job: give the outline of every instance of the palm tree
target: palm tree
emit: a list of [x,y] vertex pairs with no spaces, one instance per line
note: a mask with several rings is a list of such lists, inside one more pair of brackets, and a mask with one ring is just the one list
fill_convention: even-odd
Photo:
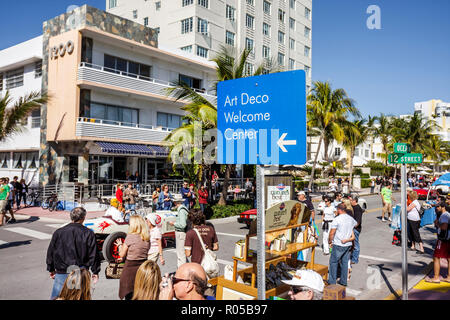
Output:
[[32,110],[39,107],[48,101],[48,96],[39,92],[32,92],[22,97],[19,97],[13,104],[13,100],[10,95],[9,91],[7,91],[4,97],[0,101],[0,141],[4,141],[7,137],[16,132],[19,132],[24,128],[19,125],[29,114]]
[[[211,103],[184,83],[178,83],[175,87],[167,90],[167,94],[174,96],[177,101],[182,100],[188,101],[188,103],[183,109],[188,113],[184,118],[187,122],[181,127],[173,131],[165,140],[173,143],[183,141],[186,143],[193,143],[194,139],[194,122],[200,122],[203,130],[217,128],[217,106]],[[212,59],[216,64],[216,80],[214,86],[217,93],[217,84],[222,81],[236,79],[251,76],[261,75],[265,72],[274,72],[278,71],[277,65],[271,60],[266,60],[257,67],[255,71],[251,73],[246,69],[248,57],[252,51],[246,49],[237,57],[235,50],[222,46],[217,56]],[[222,196],[218,205],[226,205],[227,191],[231,174],[235,169],[236,165],[224,165],[225,176],[222,191]],[[202,150],[194,150],[190,157],[195,158],[197,153]],[[201,166],[198,172],[204,172],[205,165],[201,164],[196,164]],[[172,152],[177,152],[172,146],[171,156],[175,156]]]
[[434,162],[433,167],[433,176],[436,170],[436,166],[444,159],[448,159],[450,156],[450,143],[443,141],[441,137],[437,135],[432,135],[426,142],[423,147],[424,147],[425,153],[424,157],[427,156]]
[[349,170],[349,183],[352,187],[353,171],[353,160],[355,152],[356,147],[366,142],[370,135],[371,129],[369,125],[366,125],[367,120],[361,119],[363,120],[355,120],[346,124],[343,129],[344,131],[344,137],[342,143],[347,152],[347,158]]
[[385,162],[385,166],[387,166],[388,145],[391,139],[392,135],[391,128],[392,130],[392,124],[390,118],[382,113],[381,112],[380,116],[374,118],[378,121],[378,126],[374,126],[373,131],[373,135],[375,138],[379,138],[383,147],[383,152],[382,157],[384,158]]
[[310,182],[307,189],[311,189],[314,178],[314,174],[322,142],[324,142],[325,156],[327,159],[328,146],[332,138],[341,143],[344,135],[343,127],[347,121],[346,118],[349,114],[360,116],[359,112],[355,106],[353,100],[348,97],[344,89],[340,89],[332,90],[330,82],[323,82],[317,81],[313,83],[313,88],[307,99],[307,125],[309,129],[314,128],[319,135],[319,142],[312,169]]

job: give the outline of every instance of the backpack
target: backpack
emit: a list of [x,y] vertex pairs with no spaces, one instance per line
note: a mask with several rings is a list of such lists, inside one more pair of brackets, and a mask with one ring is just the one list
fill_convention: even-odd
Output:
[[399,230],[395,230],[393,236],[392,245],[401,246],[401,231]]

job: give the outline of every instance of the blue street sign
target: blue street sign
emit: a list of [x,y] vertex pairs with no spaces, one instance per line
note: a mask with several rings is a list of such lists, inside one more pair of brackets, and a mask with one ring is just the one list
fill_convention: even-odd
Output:
[[225,81],[218,83],[218,92],[217,107],[218,111],[217,154],[218,163],[222,164],[299,165],[305,164],[307,159],[306,148],[306,86],[304,69]]

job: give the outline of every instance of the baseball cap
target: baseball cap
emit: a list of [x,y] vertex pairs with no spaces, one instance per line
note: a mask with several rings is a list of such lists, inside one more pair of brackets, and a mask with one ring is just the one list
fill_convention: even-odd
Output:
[[146,219],[149,220],[152,225],[155,226],[159,225],[161,223],[161,219],[160,216],[159,216],[154,213],[149,213],[151,214],[146,215]]
[[282,280],[282,282],[288,285],[293,286],[305,286],[323,293],[324,287],[324,282],[321,275],[316,272],[312,270],[297,270],[292,280]]
[[300,191],[296,194],[299,195],[305,195],[307,194],[303,191]]

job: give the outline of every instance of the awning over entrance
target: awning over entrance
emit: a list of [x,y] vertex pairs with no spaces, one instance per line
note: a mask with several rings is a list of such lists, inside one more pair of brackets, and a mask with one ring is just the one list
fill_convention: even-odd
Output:
[[155,146],[150,146],[135,144],[116,143],[106,142],[95,142],[100,147],[102,152],[108,153],[119,154],[137,155],[158,156],[167,156],[169,152],[167,147]]

